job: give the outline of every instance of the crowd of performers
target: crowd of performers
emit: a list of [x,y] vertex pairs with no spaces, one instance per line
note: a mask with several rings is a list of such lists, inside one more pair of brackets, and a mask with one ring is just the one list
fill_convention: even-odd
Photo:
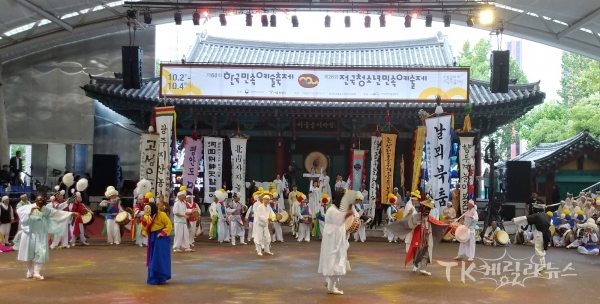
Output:
[[[213,201],[209,208],[210,217],[209,238],[218,242],[244,245],[253,240],[257,255],[273,255],[272,242],[283,242],[282,225],[291,225],[294,238],[299,242],[310,242],[311,237],[322,239],[318,272],[324,275],[328,292],[332,294],[344,294],[339,288],[339,279],[351,267],[346,257],[350,238],[364,243],[366,226],[372,221],[365,203],[366,190],[344,190],[341,199],[333,199],[315,182],[306,196],[293,185],[287,196],[288,204],[284,203],[280,188],[273,182],[267,190],[260,188],[252,194],[248,204],[241,202],[239,193],[219,189],[213,193]],[[130,225],[133,242],[147,250],[148,284],[163,284],[171,278],[171,252],[192,252],[195,238],[204,233],[201,222],[201,208],[193,201],[194,195],[184,187],[180,188],[172,207],[160,196],[156,202],[150,190],[150,182],[143,180],[137,184],[134,208],[123,208],[117,189],[108,186],[105,193],[107,199],[100,204],[106,208],[105,232],[108,244],[121,244],[122,226]],[[402,207],[396,191],[387,196],[387,224],[384,229],[384,236],[390,242],[404,241],[406,248],[405,266],[412,262],[413,271],[425,275],[432,275],[426,269],[432,258],[434,245],[445,238],[460,242],[457,259],[471,261],[475,258],[475,245],[479,236],[477,230],[478,215],[475,203],[469,199],[467,209],[459,218],[452,202],[439,214],[430,199],[423,200],[420,191],[411,192]],[[68,248],[79,244],[88,245],[84,232],[84,220],[92,213],[82,202],[80,193],[87,187],[83,178],[67,200],[64,190],[58,190],[51,198],[39,197],[31,204],[24,195],[17,206],[20,230],[11,245],[4,237],[0,250],[18,250],[18,259],[27,264],[27,278],[43,280],[40,271],[49,256],[49,249]],[[578,248],[579,253],[598,255],[598,230],[596,220],[600,214],[600,196],[582,193],[577,200],[570,193],[566,200],[561,202],[556,212],[545,212],[547,208],[534,194],[528,206],[528,215],[512,219],[521,229],[517,232],[516,243],[532,243],[542,266],[540,270],[545,269],[545,256],[548,246]],[[503,245],[508,242],[493,219],[481,238],[486,245]],[[6,226],[15,220],[6,196],[0,205],[0,233],[7,235]],[[173,234],[173,244],[169,238]]]

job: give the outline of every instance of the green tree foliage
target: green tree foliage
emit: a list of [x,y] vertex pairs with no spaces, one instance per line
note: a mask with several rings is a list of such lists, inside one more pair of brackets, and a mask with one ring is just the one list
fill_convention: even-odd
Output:
[[562,59],[562,66],[563,74],[561,80],[561,89],[557,91],[562,100],[570,104],[583,98],[588,97],[594,94],[600,93],[600,66],[599,62],[580,55],[568,52],[563,52]]
[[576,102],[568,109],[568,116],[571,121],[569,126],[571,130],[571,134],[575,134],[586,129],[590,130],[590,134],[600,139],[600,94],[596,94],[589,97],[587,97]]

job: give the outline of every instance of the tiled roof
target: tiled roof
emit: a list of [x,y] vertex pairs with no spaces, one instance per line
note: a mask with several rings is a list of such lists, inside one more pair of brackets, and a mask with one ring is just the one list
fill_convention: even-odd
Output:
[[550,166],[568,158],[585,147],[590,148],[600,153],[600,142],[589,134],[586,130],[571,138],[555,143],[542,143],[537,145],[532,149],[512,159],[511,161],[532,161],[532,167],[546,168]]
[[413,40],[397,41],[332,44],[287,43],[277,42],[262,42],[214,37],[199,34],[186,59],[187,62],[219,64],[291,65],[312,66],[351,66],[388,67],[446,67],[453,66],[454,58],[446,37],[439,33],[437,37]]

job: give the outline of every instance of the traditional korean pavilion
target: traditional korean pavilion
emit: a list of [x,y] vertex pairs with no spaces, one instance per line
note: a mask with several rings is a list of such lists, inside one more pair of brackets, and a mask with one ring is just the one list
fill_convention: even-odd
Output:
[[[199,135],[219,135],[225,137],[238,131],[249,136],[247,152],[247,180],[272,181],[275,173],[283,173],[292,160],[301,167],[306,155],[317,150],[327,156],[333,184],[336,175],[348,176],[351,149],[370,149],[370,136],[375,135],[376,129],[399,135],[396,151],[398,163],[402,153],[405,161],[405,176],[409,185],[412,174],[413,145],[416,127],[422,124],[417,112],[422,109],[432,114],[436,104],[419,102],[331,101],[326,99],[315,101],[271,100],[198,99],[173,98],[163,99],[159,97],[159,78],[144,79],[142,89],[124,89],[120,79],[97,78],[83,87],[87,95],[135,122],[139,128],[147,129],[154,106],[165,103],[175,105],[177,112],[177,133],[180,137],[191,134],[195,129]],[[187,63],[233,65],[291,65],[329,67],[373,67],[456,68],[455,58],[446,37],[440,33],[435,37],[415,40],[337,44],[325,44],[260,42],[213,37],[205,33],[199,34],[186,59]],[[508,93],[491,93],[488,82],[471,80],[469,86],[469,101],[472,106],[470,115],[473,128],[480,130],[475,142],[478,147],[480,138],[493,132],[499,127],[513,121],[543,101],[545,96],[537,83],[510,85]],[[465,115],[463,103],[443,103],[444,111],[455,113],[455,127],[460,129]],[[224,182],[230,181],[229,156],[226,148],[224,159]],[[481,175],[481,168],[476,168],[476,174]],[[385,121],[389,113],[390,125]],[[394,180],[400,180],[398,171]],[[482,157],[478,151],[476,158]]]
[[581,190],[600,181],[600,142],[586,130],[566,140],[554,143],[545,143],[539,144],[532,149],[510,160],[513,161],[530,161],[532,166],[532,174],[536,189],[544,195],[548,203],[551,199],[554,185],[558,185],[560,190],[561,198],[566,197],[566,193],[570,192],[577,196]]

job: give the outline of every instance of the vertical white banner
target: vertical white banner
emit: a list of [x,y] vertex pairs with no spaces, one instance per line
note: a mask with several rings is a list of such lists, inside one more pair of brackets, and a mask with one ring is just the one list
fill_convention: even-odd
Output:
[[371,139],[371,148],[370,150],[371,154],[370,171],[369,194],[368,202],[370,206],[370,216],[374,216],[375,209],[375,205],[377,194],[377,180],[379,164],[379,160],[381,153],[381,149],[382,137],[372,136]]
[[469,191],[470,173],[474,164],[475,149],[474,146],[474,137],[459,136],[460,141],[459,154],[459,172],[460,180],[459,184],[460,196],[460,207],[461,213],[466,213],[469,196]]
[[223,139],[218,137],[204,137],[204,156],[205,172],[204,181],[205,193],[204,202],[208,202],[212,203],[213,201],[214,192],[222,187],[222,168],[223,146]]
[[429,179],[431,182],[431,194],[440,215],[446,206],[450,192],[450,163],[451,141],[451,116],[446,116],[434,117],[426,119],[426,148],[427,164],[430,169]]
[[170,200],[171,182],[171,172],[172,146],[173,126],[174,116],[167,114],[165,115],[156,115],[156,124],[159,135],[158,158],[158,168],[156,186],[156,197],[162,194],[166,203]]
[[195,140],[190,137],[185,137],[184,155],[182,179],[182,185],[187,187],[189,192],[193,193],[193,187],[195,187],[198,173],[199,162],[202,155],[202,140]]
[[246,161],[246,153],[247,139],[243,138],[230,138],[231,146],[231,150],[232,154],[231,158],[232,168],[232,190],[236,191],[240,196],[240,201],[245,205],[245,183]]
[[157,160],[158,146],[159,136],[155,134],[142,134],[140,140],[140,151],[141,155],[140,166],[140,180],[145,179],[151,182],[152,187],[150,192],[155,193],[156,188],[157,168]]

